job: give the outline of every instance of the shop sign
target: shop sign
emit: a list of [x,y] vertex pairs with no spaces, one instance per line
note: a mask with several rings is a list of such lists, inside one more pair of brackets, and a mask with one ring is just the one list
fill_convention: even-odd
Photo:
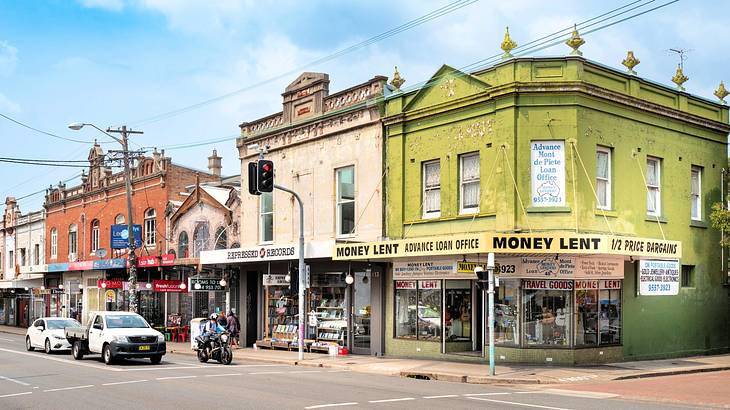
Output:
[[575,280],[574,284],[575,290],[584,290],[607,289],[621,289],[622,285],[622,280]]
[[[224,287],[220,285],[220,278],[190,278],[189,281],[190,281],[189,288],[192,291],[223,291]],[[199,284],[201,286],[196,286]]]
[[615,257],[592,257],[558,256],[546,255],[544,256],[499,257],[496,273],[503,277],[530,278],[585,279],[624,278],[623,265],[623,259]]
[[57,263],[53,264],[48,264],[47,267],[47,272],[65,272],[69,270],[68,267],[69,263]]
[[546,207],[565,206],[565,158],[564,141],[552,140],[554,141],[536,141],[531,143],[531,167],[532,207]]
[[68,270],[70,271],[89,270],[94,269],[94,263],[98,261],[80,261],[78,262],[72,262],[68,264]]
[[[111,249],[126,249],[129,245],[129,239],[128,224],[113,224],[111,227]],[[133,227],[135,247],[141,248],[142,244],[141,235],[142,229],[141,225],[135,224]]]
[[428,290],[434,290],[441,289],[441,281],[439,280],[419,280],[418,283],[419,289]]
[[99,279],[97,283],[97,287],[100,288],[115,289],[119,289],[123,288],[124,285],[122,280],[103,280]]
[[[420,260],[398,261],[393,263],[393,275],[394,279],[438,278],[454,277],[455,270],[454,261],[450,259],[440,260]],[[473,270],[469,278],[474,276]]]
[[263,282],[264,286],[288,286],[291,284],[285,280],[286,276],[285,274],[267,274],[263,276]]
[[677,295],[679,291],[680,269],[678,260],[669,261],[663,260],[639,260],[639,280],[640,284],[639,295]]
[[147,267],[170,266],[174,266],[175,256],[174,254],[164,254],[159,256],[142,256],[137,258],[137,267]]
[[487,268],[485,263],[466,261],[457,261],[457,273],[474,273],[474,269],[479,266],[486,270]]
[[446,236],[417,238],[378,242],[341,244],[335,245],[333,260],[338,260],[390,258],[447,255],[457,255],[477,253],[482,253],[486,251],[485,236],[481,234],[463,234]]
[[415,290],[416,288],[416,281],[395,281],[395,289],[410,289]]
[[47,272],[48,266],[49,265],[43,264],[41,265],[37,265],[21,266],[20,269],[20,273],[22,274],[43,273]]
[[600,289],[621,289],[622,287],[622,280],[601,280],[600,283]]
[[286,246],[270,246],[243,248],[227,249],[204,251],[200,253],[200,263],[204,265],[210,264],[238,263],[283,260],[290,260],[298,258],[298,245],[288,245]]
[[179,280],[153,280],[152,284],[153,286],[153,290],[157,292],[187,292],[187,285],[183,281]]
[[[95,269],[121,269],[126,268],[127,264],[127,259],[123,258],[116,258],[114,259],[107,259],[97,260],[93,261],[92,268]],[[85,268],[81,270],[86,270]]]
[[56,294],[56,295],[60,294],[64,294],[64,290],[63,289],[55,288],[51,288],[50,290],[50,294]]
[[113,290],[106,290],[105,293],[105,301],[108,303],[114,303],[116,299],[116,292]]
[[522,285],[523,289],[532,290],[566,290],[571,291],[574,289],[574,285],[573,281],[567,280],[543,280],[527,279],[522,281]]

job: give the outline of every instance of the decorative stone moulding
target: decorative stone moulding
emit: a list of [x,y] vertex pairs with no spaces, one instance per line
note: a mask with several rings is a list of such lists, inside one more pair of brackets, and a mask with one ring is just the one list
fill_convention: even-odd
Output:
[[678,66],[675,74],[672,78],[672,81],[677,85],[677,89],[680,91],[685,91],[685,88],[683,86],[684,83],[690,79],[685,74],[684,76],[683,70],[681,66]]
[[637,75],[636,71],[634,71],[634,67],[635,67],[640,64],[640,60],[635,57],[633,51],[628,51],[627,53],[627,57],[622,61],[622,65],[623,65],[628,68],[628,73],[632,75]]
[[730,95],[730,93],[725,87],[723,81],[721,81],[717,89],[717,90],[714,91],[714,95],[719,99],[720,103],[725,104],[727,104],[724,98],[729,95]]
[[577,29],[577,25],[574,24],[574,29],[572,32],[571,37],[564,43],[572,49],[571,55],[575,55],[582,56],[582,52],[578,48],[584,44],[585,44],[585,40],[580,37]]
[[512,40],[509,34],[509,28],[507,25],[505,34],[503,40],[501,44],[501,48],[504,52],[502,58],[505,59],[511,58],[514,56],[510,53],[514,49],[519,45],[514,41]]
[[402,78],[397,68],[395,65],[395,69],[394,73],[393,78],[390,83],[395,89],[396,91],[400,91],[400,87],[407,81],[403,78]]

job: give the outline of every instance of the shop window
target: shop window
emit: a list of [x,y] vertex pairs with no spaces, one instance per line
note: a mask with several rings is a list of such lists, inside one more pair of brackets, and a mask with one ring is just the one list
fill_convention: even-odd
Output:
[[647,189],[647,214],[653,216],[661,216],[660,175],[660,159],[657,158],[647,157],[646,179]]
[[77,225],[72,223],[69,227],[68,241],[69,259],[71,261],[75,261],[77,253]]
[[263,193],[259,196],[260,200],[259,207],[259,241],[262,243],[268,243],[273,241],[273,194],[269,192],[270,193]]
[[423,211],[423,218],[434,218],[440,216],[440,160],[423,162],[423,187],[422,191]]
[[144,223],[145,235],[145,245],[153,248],[156,244],[156,212],[154,208],[150,208],[145,211]]
[[471,281],[446,281],[445,300],[444,322],[446,339],[447,342],[471,341],[472,335],[472,300]]
[[226,249],[227,247],[227,238],[226,227],[220,227],[216,230],[216,234],[215,249],[217,250],[222,249]]
[[694,274],[694,265],[682,265],[681,272],[681,287],[695,287],[694,279],[695,275]]
[[[530,289],[525,285],[523,301],[524,324],[525,328],[524,333],[525,343],[529,346],[548,346],[569,347],[570,338],[572,281],[531,281],[537,282],[538,286],[547,285],[548,289]],[[566,290],[552,290],[557,288]]]
[[690,193],[691,205],[691,219],[700,221],[702,217],[701,206],[701,179],[702,169],[696,166],[692,166],[691,171],[691,189]]
[[[575,346],[594,345],[599,344],[598,329],[599,306],[598,301],[598,289],[577,289],[575,295],[575,301],[576,313],[575,318],[576,335]],[[593,283],[595,281],[576,281],[579,282]]]
[[600,311],[599,316],[600,344],[604,345],[611,344],[617,344],[621,343],[621,289],[600,289]]
[[460,156],[460,214],[479,213],[480,193],[480,157],[478,153],[473,153]]
[[56,228],[52,228],[50,234],[50,257],[53,259],[57,258],[58,233]]
[[354,166],[349,166],[336,170],[336,207],[337,235],[349,235],[354,233],[355,227],[355,189]]
[[100,229],[100,225],[99,220],[94,220],[92,221],[91,226],[91,252],[94,252],[99,249]]
[[611,152],[610,148],[602,147],[598,146],[596,152],[596,192],[598,203],[596,208],[603,209],[611,209]]
[[519,336],[519,308],[518,304],[519,286],[519,281],[511,280],[500,281],[500,286],[496,288],[495,297],[495,344],[515,346],[519,344],[520,337]]
[[115,224],[125,224],[125,216],[121,214],[118,214],[115,218]]
[[187,232],[183,231],[178,235],[178,249],[177,253],[180,258],[185,258],[189,257],[189,243],[188,236]]
[[422,280],[420,281],[395,281],[395,297],[396,321],[395,338],[414,339],[428,341],[441,341],[441,280]]

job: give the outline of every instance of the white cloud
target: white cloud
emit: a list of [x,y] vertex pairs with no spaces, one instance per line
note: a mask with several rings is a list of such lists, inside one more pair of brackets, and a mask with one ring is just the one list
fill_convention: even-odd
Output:
[[81,5],[87,8],[97,8],[109,11],[119,12],[125,7],[124,0],[77,0]]
[[18,114],[21,110],[20,106],[16,103],[7,98],[4,94],[0,93],[0,111],[11,114]]
[[8,76],[13,72],[16,66],[17,60],[17,49],[11,45],[6,41],[0,41],[0,75]]

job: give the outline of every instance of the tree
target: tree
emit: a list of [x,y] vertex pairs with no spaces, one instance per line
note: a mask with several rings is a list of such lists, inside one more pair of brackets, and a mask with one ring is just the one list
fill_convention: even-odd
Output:
[[[726,205],[729,203],[730,195],[726,195],[724,199],[725,202],[718,202],[713,204],[711,213],[710,214],[710,219],[712,227],[723,232],[723,236],[720,243],[724,246],[730,246],[730,211]],[[725,192],[727,193],[730,186],[726,180]],[[725,169],[730,169],[730,158],[728,158],[728,167]]]

